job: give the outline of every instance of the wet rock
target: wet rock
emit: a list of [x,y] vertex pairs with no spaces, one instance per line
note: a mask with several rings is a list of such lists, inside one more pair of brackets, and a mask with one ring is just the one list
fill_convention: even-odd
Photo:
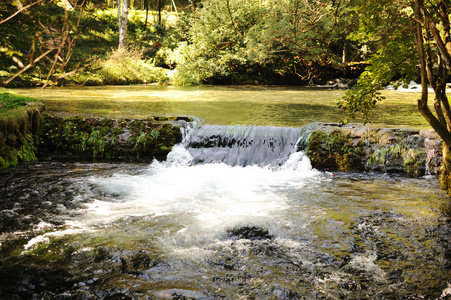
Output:
[[227,230],[227,237],[232,240],[246,239],[251,240],[260,240],[273,239],[272,235],[269,234],[268,230],[260,227],[252,226],[244,226],[242,227],[238,227],[230,229]]
[[302,295],[291,290],[284,288],[275,288],[272,294],[273,295],[275,296],[275,299],[304,299],[304,295]]
[[176,117],[166,119],[162,118],[132,119],[86,118],[78,116],[64,118],[55,116],[46,115],[41,125],[40,132],[39,157],[43,158],[56,156],[86,159],[133,160],[150,161],[155,158],[159,160],[164,160],[175,144],[181,142],[182,136],[180,128],[187,122]]
[[123,293],[114,293],[114,294],[106,296],[104,299],[107,300],[129,300],[133,299],[133,298]]
[[408,129],[395,129],[377,128],[355,125],[343,127],[332,124],[323,124],[311,134],[306,152],[314,168],[330,171],[364,171],[405,174],[413,176],[422,176],[426,174],[434,175],[438,173],[440,163],[442,159],[441,142],[437,134],[431,131]]

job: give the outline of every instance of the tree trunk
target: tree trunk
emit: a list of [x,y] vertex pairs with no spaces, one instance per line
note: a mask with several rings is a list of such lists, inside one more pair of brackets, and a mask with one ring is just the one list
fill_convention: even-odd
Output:
[[[423,0],[415,0],[414,4],[414,8],[416,23],[415,38],[420,64],[420,70],[422,90],[421,98],[418,101],[418,108],[420,112],[427,121],[443,140],[443,155],[442,168],[440,172],[441,185],[451,194],[451,134],[449,130],[451,124],[447,124],[450,120],[449,115],[450,113],[448,100],[446,96],[446,85],[444,84],[442,76],[447,76],[446,68],[451,66],[451,59],[439,60],[441,72],[439,72],[438,76],[434,76],[432,68],[431,53],[434,51],[430,48],[428,36],[433,36],[440,54],[446,58],[451,56],[440,37],[436,32],[437,30],[429,13],[428,13]],[[436,100],[435,106],[438,118],[436,117],[428,107],[428,83],[434,88]],[[447,13],[442,13],[442,17],[446,18],[442,20],[445,25],[445,31],[449,31],[449,21]],[[447,39],[446,45],[448,43],[449,35],[444,35]],[[446,7],[441,7],[442,12],[446,11]],[[445,115],[442,111],[441,104],[445,109]]]
[[122,8],[121,10],[120,0],[118,0],[118,6],[119,26],[119,49],[124,49],[126,46],[127,24],[128,26],[128,0],[122,0]]
[[447,190],[448,194],[451,195],[451,151],[450,146],[444,143],[442,148],[443,160],[440,172],[440,181],[443,188]]
[[149,0],[144,0],[145,10],[146,12],[145,25],[144,27],[146,31],[147,29],[148,18],[149,8]]
[[157,0],[156,3],[158,14],[158,25],[162,25],[162,11],[165,5],[166,1],[164,0]]

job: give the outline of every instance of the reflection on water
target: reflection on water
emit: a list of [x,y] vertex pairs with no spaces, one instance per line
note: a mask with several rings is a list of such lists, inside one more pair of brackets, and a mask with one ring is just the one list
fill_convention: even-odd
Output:
[[[118,86],[96,87],[74,87],[47,89],[15,89],[16,92],[44,101],[48,110],[76,113],[84,113],[102,115],[124,116],[173,115],[185,115],[197,117],[208,123],[230,125],[238,124],[299,127],[315,121],[320,122],[339,122],[343,117],[343,113],[336,107],[336,100],[345,94],[344,90],[290,87],[228,86],[179,87],[150,85],[152,86]],[[386,126],[404,126],[416,128],[430,128],[419,113],[416,105],[418,94],[411,92],[384,91],[384,95],[388,99],[379,105],[372,120],[376,124],[382,124]]]

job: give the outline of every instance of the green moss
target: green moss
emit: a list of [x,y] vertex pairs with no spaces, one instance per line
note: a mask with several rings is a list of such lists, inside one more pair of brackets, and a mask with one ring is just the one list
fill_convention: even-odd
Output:
[[424,149],[418,149],[411,148],[409,149],[405,149],[402,156],[403,160],[403,166],[407,174],[416,175],[421,175],[423,172],[424,167],[425,169],[426,161],[425,159],[426,155]]
[[36,156],[35,154],[37,149],[36,140],[37,140],[36,135],[40,122],[40,109],[43,109],[39,106],[28,105],[14,110],[8,114],[4,114],[0,116],[0,168],[6,168],[15,165],[20,162],[27,162],[36,160]]
[[23,107],[29,102],[34,102],[38,100],[32,98],[19,95],[11,91],[7,91],[6,89],[0,88],[0,113],[3,114],[8,113],[19,108]]
[[48,116],[43,123],[41,139],[41,150],[45,153],[55,153],[65,155],[74,155],[88,158],[92,157],[101,158],[110,158],[123,157],[145,159],[154,159],[152,158],[164,159],[174,144],[181,141],[181,135],[180,128],[168,123],[157,122],[152,118],[141,120],[131,120],[123,119],[119,120],[109,119],[72,117],[63,119],[61,118]]
[[307,155],[315,168],[334,171],[358,171],[362,169],[360,162],[360,158],[362,150],[360,143],[354,144],[348,132],[334,131],[328,134],[320,130],[317,130],[311,134],[307,150]]

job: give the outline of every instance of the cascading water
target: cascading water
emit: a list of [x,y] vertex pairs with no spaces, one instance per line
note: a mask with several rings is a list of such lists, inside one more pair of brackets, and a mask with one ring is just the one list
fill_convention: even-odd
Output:
[[268,166],[281,166],[296,149],[296,146],[301,137],[301,129],[297,128],[276,127],[248,126],[241,125],[233,126],[205,125],[189,135],[186,141],[188,150],[193,157],[193,163],[224,163],[231,166],[240,166],[245,167],[249,165]]
[[[175,146],[166,161],[143,166],[124,164],[38,163],[18,167],[11,173],[1,172],[2,216],[11,221],[11,228],[21,229],[21,234],[5,233],[1,236],[0,292],[7,296],[18,295],[25,298],[36,293],[39,297],[148,299],[280,299],[445,298],[451,295],[449,200],[438,188],[435,179],[413,179],[371,174],[330,174],[313,170],[306,155],[301,151],[303,137],[309,130],[293,128],[203,125],[188,129],[182,144]],[[26,209],[29,203],[42,214],[34,219]],[[40,225],[27,233],[24,228],[32,223]],[[22,223],[13,223],[18,218],[24,219]]]

